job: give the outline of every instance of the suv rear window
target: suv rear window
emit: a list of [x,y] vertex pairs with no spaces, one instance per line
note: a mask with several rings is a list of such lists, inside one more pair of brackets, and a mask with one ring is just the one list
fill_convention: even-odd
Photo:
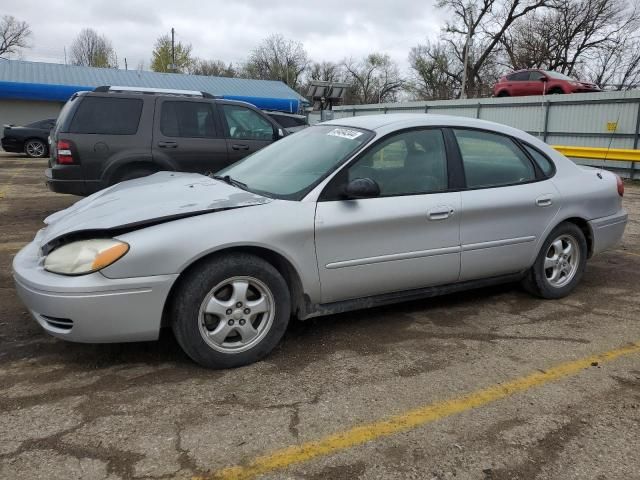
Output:
[[78,107],[69,128],[69,133],[121,135],[134,135],[137,131],[143,105],[143,99],[95,97],[84,97]]

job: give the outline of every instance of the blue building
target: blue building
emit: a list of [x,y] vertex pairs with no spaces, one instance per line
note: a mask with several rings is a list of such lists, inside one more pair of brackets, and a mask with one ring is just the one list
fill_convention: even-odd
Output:
[[190,75],[133,70],[127,70],[74,66],[59,64],[0,59],[0,124],[23,124],[47,118],[55,118],[66,100],[75,92],[83,90],[93,90],[96,86],[107,85],[192,90],[203,91],[226,98],[246,101],[262,109],[283,111],[296,113],[307,101],[281,81],[271,81]]

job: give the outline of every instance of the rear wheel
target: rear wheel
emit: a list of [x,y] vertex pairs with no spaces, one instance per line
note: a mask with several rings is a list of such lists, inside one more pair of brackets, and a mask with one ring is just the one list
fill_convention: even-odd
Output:
[[47,146],[42,140],[36,139],[30,139],[25,142],[24,151],[26,155],[32,158],[41,158],[46,156],[48,152]]
[[497,94],[497,97],[508,97],[510,96],[508,92],[504,91],[502,91]]
[[544,243],[540,252],[534,264],[523,281],[524,287],[531,293],[542,298],[551,299],[561,298],[572,292],[582,278],[586,264],[587,254],[587,243],[583,232],[578,226],[572,223],[563,223],[554,229]]
[[290,294],[285,280],[273,266],[259,257],[246,254],[233,254],[223,257],[215,257],[205,261],[189,272],[176,291],[171,308],[172,326],[176,339],[186,353],[196,362],[208,368],[222,368],[237,367],[258,361],[268,354],[278,343],[286,330],[290,315]]

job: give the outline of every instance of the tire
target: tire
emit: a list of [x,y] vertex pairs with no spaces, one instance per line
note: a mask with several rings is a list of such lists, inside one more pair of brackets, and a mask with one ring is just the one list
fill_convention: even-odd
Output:
[[33,158],[42,158],[48,155],[48,148],[46,144],[42,140],[36,139],[30,139],[25,142],[24,147],[24,152],[28,157]]
[[191,359],[204,367],[217,369],[238,367],[255,362],[265,357],[278,344],[285,332],[291,315],[290,294],[286,281],[271,264],[254,255],[236,253],[207,259],[193,268],[177,287],[170,306],[170,320],[175,337],[182,348]]
[[548,92],[550,95],[563,94],[565,92],[558,88],[555,88]]
[[145,167],[136,167],[129,169],[124,168],[126,170],[116,177],[115,181],[112,182],[111,185],[121,182],[138,178],[141,178],[155,173],[158,171],[151,168]]
[[[523,280],[523,286],[530,293],[536,296],[547,299],[556,299],[564,297],[570,294],[581,280],[585,270],[588,250],[585,236],[581,229],[573,223],[566,222],[557,226],[549,235],[545,241],[533,265]],[[566,249],[571,246],[571,253]]]
[[498,93],[497,97],[508,97],[510,96],[507,91],[502,91]]

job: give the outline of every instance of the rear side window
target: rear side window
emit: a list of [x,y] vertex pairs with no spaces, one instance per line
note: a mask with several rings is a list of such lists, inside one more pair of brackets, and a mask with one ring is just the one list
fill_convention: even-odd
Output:
[[216,134],[213,110],[211,104],[202,102],[166,101],[162,104],[161,113],[160,129],[163,135],[170,137],[205,138],[216,138]]
[[517,72],[507,76],[507,79],[511,81],[528,81],[529,79],[529,72],[525,71],[526,72]]
[[535,180],[535,171],[533,165],[521,149],[508,137],[483,131],[454,129],[454,132],[461,152],[465,173],[467,188],[482,188],[509,185],[527,182]]
[[84,97],[77,109],[69,127],[69,133],[118,135],[134,135],[137,131],[143,105],[142,99],[95,97]]
[[528,145],[524,144],[525,148],[530,155],[538,165],[546,177],[550,177],[553,175],[555,168],[553,164],[550,159],[549,159],[539,151]]

